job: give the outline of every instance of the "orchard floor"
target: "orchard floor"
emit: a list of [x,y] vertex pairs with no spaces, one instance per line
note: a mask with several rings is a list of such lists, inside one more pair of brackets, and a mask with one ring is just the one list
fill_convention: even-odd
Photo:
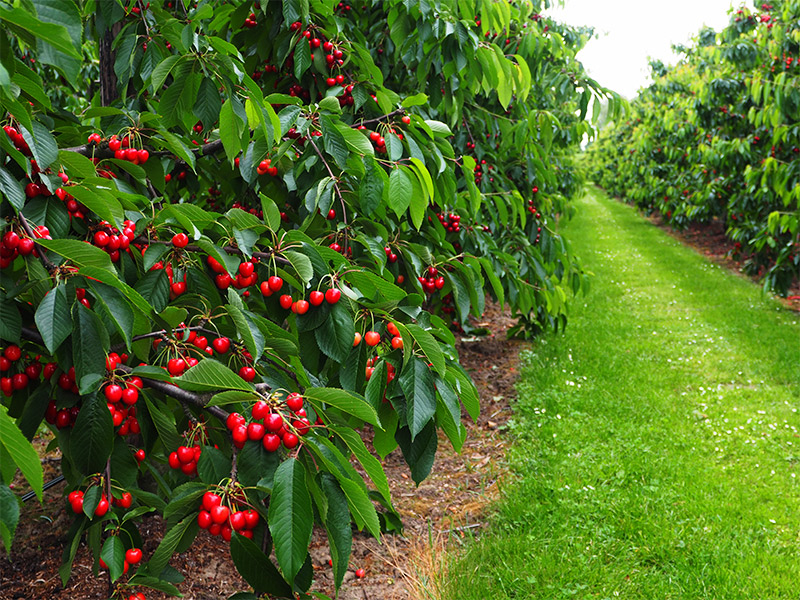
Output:
[[762,293],[759,286],[724,269],[683,246],[626,206],[590,189],[577,203],[577,215],[562,231],[593,276],[591,294],[573,301],[570,323],[562,335],[545,334],[520,355],[520,380],[508,430],[507,469],[500,498],[489,515],[489,526],[450,555],[439,582],[437,600],[531,599],[726,600],[797,600],[800,568],[800,315]]
[[[405,536],[385,535],[381,544],[363,534],[355,533],[351,566],[339,595],[343,600],[407,600],[463,598],[459,595],[442,595],[441,575],[457,579],[458,564],[452,562],[452,555],[439,551],[444,547],[468,547],[488,534],[487,523],[494,520],[489,504],[505,495],[498,488],[516,477],[507,473],[506,451],[517,441],[505,431],[519,432],[519,416],[511,413],[519,374],[518,354],[522,348],[536,348],[540,342],[529,345],[505,339],[505,332],[514,322],[496,306],[489,306],[481,324],[493,333],[486,338],[462,341],[458,348],[463,361],[475,380],[481,394],[482,414],[476,425],[467,421],[468,439],[460,455],[442,438],[432,476],[416,489],[398,453],[388,456],[385,465],[395,504],[405,523]],[[62,590],[58,573],[64,537],[72,519],[65,509],[62,484],[46,492],[43,507],[34,501],[27,503],[18,529],[11,559],[0,553],[0,600],[83,599],[107,598],[106,579],[92,576],[90,556],[84,545],[80,548],[68,586]],[[179,587],[187,600],[217,600],[248,587],[237,575],[224,542],[201,532],[188,552],[179,555],[170,563],[188,577]],[[725,256],[727,245],[713,226],[674,234],[708,257],[736,271],[740,266]],[[333,596],[326,539],[318,531],[314,537],[312,551],[316,580],[312,590]],[[145,557],[154,550],[164,529],[156,518],[144,523]],[[57,456],[45,457],[45,481],[57,473]],[[508,597],[490,595],[483,579],[472,583],[480,597]],[[524,585],[519,598],[532,597],[525,569],[519,575]],[[353,572],[360,566],[367,570],[365,579],[356,579]],[[159,600],[166,596],[148,590],[147,600]],[[704,424],[712,421],[704,414],[691,416]],[[799,460],[791,456],[786,459],[787,468]],[[498,565],[492,565],[487,572],[498,573]],[[540,597],[574,597],[570,595],[546,595]],[[594,293],[585,302],[595,302]],[[553,345],[565,343],[558,337]],[[800,582],[800,559],[797,571]]]

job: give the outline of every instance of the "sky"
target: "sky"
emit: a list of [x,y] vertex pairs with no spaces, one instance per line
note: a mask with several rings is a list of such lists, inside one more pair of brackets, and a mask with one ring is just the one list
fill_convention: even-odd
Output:
[[688,44],[704,25],[720,30],[728,23],[728,12],[732,4],[738,8],[743,0],[644,0],[566,0],[564,8],[552,8],[544,13],[559,21],[573,25],[589,25],[595,28],[595,38],[591,40],[578,56],[591,77],[603,85],[631,99],[637,94],[638,89],[649,84],[648,57],[659,59],[666,64],[675,64],[679,57],[671,51],[672,44]]

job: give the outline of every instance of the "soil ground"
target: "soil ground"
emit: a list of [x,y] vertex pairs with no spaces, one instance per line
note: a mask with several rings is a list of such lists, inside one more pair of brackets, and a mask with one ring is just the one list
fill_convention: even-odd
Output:
[[[458,347],[462,362],[474,379],[481,397],[481,415],[476,424],[464,416],[469,435],[461,453],[455,453],[443,437],[431,476],[417,489],[398,451],[389,455],[384,463],[395,505],[405,525],[404,535],[385,535],[381,543],[360,532],[354,535],[351,566],[338,596],[343,600],[405,600],[414,598],[413,589],[421,583],[416,568],[430,541],[440,539],[443,534],[462,536],[483,526],[484,510],[497,493],[498,478],[502,475],[505,440],[500,432],[511,415],[510,403],[518,374],[517,356],[523,344],[506,338],[506,330],[515,323],[499,306],[489,306],[480,324],[492,333],[479,339],[463,338]],[[45,503],[28,502],[24,507],[11,557],[0,555],[0,600],[99,599],[108,597],[107,579],[92,575],[90,554],[84,544],[79,550],[68,586],[62,589],[58,573],[65,536],[72,519],[62,498],[63,484],[45,492]],[[217,600],[248,587],[234,569],[226,543],[201,531],[189,551],[174,557],[171,565],[189,577],[178,587],[188,600]],[[695,225],[680,233],[665,226],[657,214],[649,220],[715,262],[739,273],[742,269],[743,259],[736,260],[729,255],[730,243],[725,237],[723,224]],[[314,535],[311,552],[315,571],[315,583],[312,590],[334,596],[327,542],[319,530]],[[142,525],[146,558],[155,550],[164,528],[159,519],[151,518]],[[58,474],[58,456],[44,454],[43,442],[40,450],[45,459],[45,482]],[[800,311],[800,283],[796,282],[785,304]],[[146,591],[148,600],[158,600],[167,597],[158,592]],[[358,580],[353,573],[360,567],[366,570],[366,577]]]

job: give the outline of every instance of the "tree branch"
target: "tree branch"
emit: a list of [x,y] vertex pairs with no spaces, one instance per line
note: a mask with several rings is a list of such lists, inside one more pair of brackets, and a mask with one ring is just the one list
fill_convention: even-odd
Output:
[[367,120],[363,120],[358,123],[353,125],[352,127],[365,126],[369,124],[376,123],[389,119],[396,115],[401,114],[405,114],[406,110],[404,108],[400,108],[382,116]]

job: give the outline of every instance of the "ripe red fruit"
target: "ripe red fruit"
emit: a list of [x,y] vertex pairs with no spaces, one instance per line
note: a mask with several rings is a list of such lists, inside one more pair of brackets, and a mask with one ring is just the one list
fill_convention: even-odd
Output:
[[137,156],[139,164],[147,162],[149,158],[149,151],[145,149],[142,149],[138,151],[138,156]]
[[259,519],[259,513],[253,510],[247,509],[249,510],[244,511],[246,526],[247,529],[251,529],[255,528],[258,523]]
[[410,124],[411,120],[410,116],[406,115],[404,115],[401,119],[402,122],[407,125]]
[[262,281],[259,287],[261,292],[263,296],[267,297],[272,296],[273,292],[269,285],[267,281]]
[[272,292],[276,292],[280,290],[283,284],[282,278],[278,276],[270,276],[267,282],[269,288]]
[[230,339],[226,337],[220,337],[213,340],[212,345],[215,351],[221,354],[226,353],[230,348]]
[[114,403],[120,401],[122,397],[123,388],[116,384],[111,384],[104,389],[104,394],[108,401]]
[[211,256],[207,256],[207,263],[213,272],[217,273],[225,273],[226,269],[221,263]]
[[309,302],[305,300],[298,300],[292,305],[292,309],[296,314],[303,315],[308,311],[309,307]]
[[264,425],[260,423],[255,422],[251,422],[247,427],[247,435],[248,439],[254,441],[258,441],[262,439],[266,433]]
[[303,407],[303,398],[300,394],[296,393],[290,393],[287,397],[285,402],[288,408],[294,412],[296,412]]
[[168,361],[167,368],[168,372],[173,376],[179,376],[185,371],[186,367],[186,362],[181,358],[173,358]]
[[280,446],[281,442],[281,438],[277,435],[273,433],[268,433],[263,437],[262,442],[264,448],[269,452],[273,452],[277,451]]
[[282,308],[287,309],[291,308],[293,303],[293,301],[291,295],[285,294],[279,298],[279,302]]
[[325,300],[330,304],[336,304],[340,300],[341,296],[341,291],[336,288],[329,288],[325,293]]
[[265,401],[259,400],[253,406],[251,410],[252,415],[253,419],[258,420],[262,420],[269,414],[270,410],[269,405]]
[[135,387],[128,387],[123,389],[121,398],[123,403],[130,406],[134,404],[138,401],[139,395],[139,389]]
[[121,498],[117,500],[117,504],[124,509],[129,509],[132,504],[133,498],[130,492],[123,492]]
[[231,431],[246,422],[244,417],[238,413],[234,412],[235,413],[230,413],[226,420],[226,427]]
[[355,332],[353,346],[354,347],[358,346],[361,342],[362,336],[360,332]]
[[207,529],[211,526],[212,522],[210,512],[206,510],[201,510],[198,514],[197,521],[199,526],[203,529]]
[[4,356],[11,362],[15,362],[20,359],[21,355],[21,349],[16,345],[11,344],[7,347],[4,352]]
[[137,564],[141,561],[143,553],[141,549],[137,548],[130,548],[125,553],[125,560],[131,565]]
[[246,515],[245,517],[244,511],[236,511],[231,514],[229,520],[230,527],[235,531],[240,531],[245,529],[247,525]]
[[282,442],[287,449],[291,449],[297,446],[299,442],[299,438],[294,434],[288,432],[284,434]]
[[396,336],[400,335],[399,331],[395,324],[393,322],[389,322],[387,325],[387,329],[390,334],[394,336]]
[[8,231],[3,237],[2,242],[5,247],[12,250],[18,247],[20,240],[19,236],[13,231]]
[[317,290],[315,290],[309,293],[309,303],[314,306],[320,306],[325,299],[325,294]]
[[213,523],[221,525],[227,521],[230,515],[230,511],[227,506],[219,505],[215,505],[210,511],[211,518]]
[[380,343],[380,333],[373,331],[369,331],[364,335],[364,339],[368,346],[375,346]]
[[250,382],[254,380],[256,376],[256,372],[254,368],[250,366],[244,366],[239,369],[239,375],[244,381]]
[[218,274],[215,278],[215,282],[216,286],[220,289],[227,289],[231,285],[232,279],[230,275],[227,272]]
[[96,506],[95,510],[94,515],[100,517],[104,516],[109,510],[109,503],[107,499],[103,496]]
[[334,220],[336,217],[336,212],[334,209],[330,209],[327,214],[327,219],[330,220]]
[[183,248],[187,246],[189,241],[188,237],[186,233],[181,232],[174,235],[172,239],[172,245],[178,248]]
[[403,341],[402,337],[398,336],[394,336],[391,341],[391,345],[393,349],[402,349],[403,347]]
[[284,421],[282,416],[278,413],[271,413],[265,417],[264,422],[266,427],[269,431],[274,433],[279,431],[283,426]]
[[248,437],[247,425],[242,424],[234,428],[231,433],[233,441],[236,443],[239,448],[247,441]]
[[184,446],[179,446],[177,450],[177,454],[179,459],[182,464],[188,464],[194,462],[194,451],[192,448]]
[[360,568],[355,571],[356,578],[364,578],[366,574],[364,569],[362,568]]
[[209,512],[216,506],[220,506],[222,500],[220,496],[214,493],[209,491],[204,494],[202,500],[202,508]]
[[135,453],[135,457],[139,463],[145,460],[146,456],[145,450],[143,449],[138,449]]
[[239,273],[244,277],[249,277],[253,274],[254,270],[254,265],[251,261],[242,262],[239,266]]

